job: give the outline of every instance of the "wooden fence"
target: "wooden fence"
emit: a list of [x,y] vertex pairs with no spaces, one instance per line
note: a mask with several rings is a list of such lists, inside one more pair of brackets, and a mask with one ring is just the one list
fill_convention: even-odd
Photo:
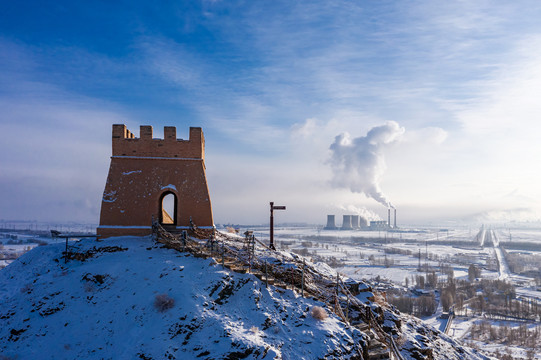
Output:
[[370,307],[362,302],[352,294],[348,286],[340,279],[340,275],[336,273],[336,278],[323,274],[305,261],[302,257],[295,254],[286,255],[278,251],[272,250],[253,236],[249,239],[214,231],[209,236],[207,232],[200,231],[193,224],[189,232],[195,236],[188,236],[187,231],[180,234],[173,234],[164,229],[157,221],[153,221],[152,227],[154,240],[163,244],[167,247],[183,252],[187,252],[197,257],[214,258],[216,262],[240,272],[249,272],[255,275],[267,283],[271,280],[275,285],[293,289],[302,295],[311,297],[322,302],[346,323],[351,324],[349,314],[353,311],[357,313],[356,321],[360,319],[374,331],[380,341],[387,346],[393,359],[404,360],[392,336],[383,330],[378,321],[378,315],[374,313]]

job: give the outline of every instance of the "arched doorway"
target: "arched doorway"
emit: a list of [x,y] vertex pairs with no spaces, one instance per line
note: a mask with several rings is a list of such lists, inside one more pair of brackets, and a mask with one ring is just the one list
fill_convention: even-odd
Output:
[[161,195],[160,202],[160,208],[159,212],[160,218],[160,224],[165,225],[177,225],[177,198],[175,194],[171,192],[166,192]]

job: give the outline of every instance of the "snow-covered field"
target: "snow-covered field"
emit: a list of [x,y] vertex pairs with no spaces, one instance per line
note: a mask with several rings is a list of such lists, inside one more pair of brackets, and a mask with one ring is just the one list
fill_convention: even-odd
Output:
[[53,240],[50,236],[42,236],[25,233],[5,231],[0,233],[0,269],[3,268],[11,263],[17,258],[41,244],[60,243],[64,240],[57,239]]
[[[71,251],[78,254],[77,259],[64,263],[62,256],[63,243],[40,246],[22,256],[0,272],[0,320],[0,354],[7,359],[235,359],[341,359],[358,358],[362,351],[368,351],[368,335],[357,327],[346,324],[322,302],[300,296],[298,292],[265,285],[252,274],[239,274],[228,270],[211,258],[205,259],[168,249],[146,237],[123,237],[99,241],[87,239],[74,244]],[[399,347],[405,360],[418,359],[419,354],[433,354],[435,359],[456,360],[463,359],[488,360],[488,358],[468,348],[412,317],[400,314],[388,307],[372,303],[366,307],[382,315],[381,326],[401,339]],[[326,308],[327,318],[311,315],[316,306]],[[289,253],[280,253],[283,257],[294,259]]]
[[[468,266],[473,263],[482,268],[482,279],[503,279],[515,285],[517,295],[541,302],[541,291],[537,291],[533,278],[512,273],[505,260],[502,249],[498,246],[500,242],[523,243],[529,244],[527,251],[509,250],[513,252],[541,255],[541,228],[490,228],[446,229],[442,232],[439,228],[425,229],[418,229],[414,232],[354,231],[327,231],[316,228],[305,228],[280,228],[275,230],[275,237],[279,244],[290,249],[307,251],[314,256],[326,258],[333,257],[342,263],[335,270],[352,278],[360,280],[373,279],[387,281],[404,286],[407,277],[411,286],[416,275],[423,275],[426,268],[437,271],[439,280],[447,276],[439,272],[439,266],[443,263],[452,266],[455,279],[468,279]],[[471,325],[481,320],[475,317],[469,318],[456,318],[449,332],[452,337],[469,340]],[[500,343],[486,343],[479,341],[472,341],[477,347],[492,351],[511,352],[515,358],[526,358],[526,349],[515,346],[505,346]],[[441,321],[435,315],[425,320],[437,328]],[[541,344],[532,355],[541,360]],[[260,230],[258,235],[264,239],[268,239],[268,231]],[[395,248],[409,253],[384,253]],[[389,266],[382,265],[386,258]],[[369,261],[370,256],[377,261]],[[419,263],[422,271],[418,272]]]
[[[407,278],[411,287],[416,275],[424,275],[427,268],[435,271],[442,282],[447,276],[439,270],[443,263],[452,268],[456,279],[468,279],[468,265],[473,263],[483,268],[482,277],[486,279],[497,279],[502,276],[502,267],[498,268],[496,258],[501,265],[503,255],[493,243],[487,241],[482,248],[477,238],[479,229],[464,229],[440,231],[436,229],[418,229],[414,232],[356,231],[324,231],[315,227],[275,229],[275,240],[279,248],[286,248],[297,252],[308,251],[308,257],[327,260],[336,259],[335,271],[357,280],[378,280],[383,284],[390,282],[404,287]],[[55,242],[47,237],[42,238],[31,235],[0,233],[1,254],[23,253],[38,246],[32,239],[48,242]],[[509,251],[532,254],[541,253],[541,230],[529,229],[522,231],[518,229],[496,229],[499,241],[508,241],[510,231],[512,241],[534,244],[527,252],[516,250]],[[503,268],[505,279],[515,284],[517,296],[540,300],[541,296],[531,277],[514,274],[507,268]],[[469,329],[481,319],[459,317],[454,321],[449,333],[452,337],[469,341]],[[264,242],[268,241],[268,230],[263,228],[254,228],[256,236]],[[526,349],[510,346],[510,351],[518,358],[526,356]],[[437,328],[441,325],[441,320],[435,315],[424,320]],[[55,251],[61,252],[64,245],[63,240],[56,240]],[[490,348],[503,351],[505,347],[501,344],[490,344]],[[7,244],[14,237],[23,244]],[[14,261],[0,259],[0,267]],[[472,342],[482,348],[489,345],[485,343],[476,341]],[[537,359],[541,359],[541,349],[535,355]],[[540,251],[534,249],[538,244]]]

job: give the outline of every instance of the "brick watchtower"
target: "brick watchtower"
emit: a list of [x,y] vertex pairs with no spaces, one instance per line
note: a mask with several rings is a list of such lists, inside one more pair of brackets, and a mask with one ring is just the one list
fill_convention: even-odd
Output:
[[176,139],[176,127],[164,127],[164,139],[153,139],[153,126],[140,126],[140,138],[136,138],[124,125],[113,125],[112,140],[112,154],[109,172],[103,195],[99,227],[96,232],[100,238],[128,235],[144,236],[151,233],[151,217],[159,220],[169,230],[189,229],[190,219],[201,229],[214,227],[210,198],[205,174],[204,153],[204,136],[201,128],[190,127],[189,140]]

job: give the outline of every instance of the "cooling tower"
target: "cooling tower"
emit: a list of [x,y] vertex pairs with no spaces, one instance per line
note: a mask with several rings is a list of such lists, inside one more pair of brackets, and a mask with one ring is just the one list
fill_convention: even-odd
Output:
[[369,221],[365,218],[361,216],[359,218],[359,227],[361,228],[365,228],[369,226]]
[[359,215],[351,215],[351,225],[353,229],[359,229]]
[[335,215],[327,215],[327,225],[323,228],[326,230],[332,230],[337,229],[337,228],[335,224]]
[[350,230],[352,229],[351,220],[351,215],[343,215],[342,230]]

